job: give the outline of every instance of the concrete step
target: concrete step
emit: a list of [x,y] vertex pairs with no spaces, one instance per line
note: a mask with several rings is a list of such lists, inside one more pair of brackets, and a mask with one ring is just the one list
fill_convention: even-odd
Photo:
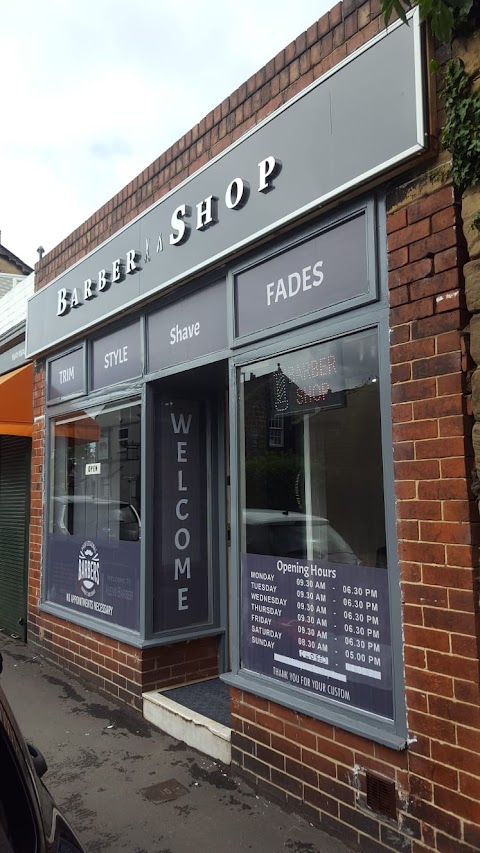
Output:
[[196,749],[200,752],[228,765],[231,763],[231,729],[178,703],[163,695],[162,691],[154,690],[142,694],[143,704],[143,716],[160,730]]

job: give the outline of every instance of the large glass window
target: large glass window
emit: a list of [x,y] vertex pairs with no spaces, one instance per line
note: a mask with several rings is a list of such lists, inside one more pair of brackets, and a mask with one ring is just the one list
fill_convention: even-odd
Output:
[[241,667],[277,680],[296,689],[391,718],[393,714],[389,609],[381,441],[377,338],[373,329],[245,366],[241,370],[241,594],[242,606]]
[[46,577],[46,599],[82,613],[87,613],[104,621],[135,630],[139,629],[139,589],[141,522],[140,487],[140,440],[141,405],[133,402],[57,418],[52,423],[48,551]]

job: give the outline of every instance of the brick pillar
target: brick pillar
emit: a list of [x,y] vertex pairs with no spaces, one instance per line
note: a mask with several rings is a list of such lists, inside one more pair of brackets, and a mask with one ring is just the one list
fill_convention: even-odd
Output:
[[465,851],[480,848],[480,787],[478,754],[480,746],[477,587],[479,522],[469,485],[473,463],[468,391],[468,358],[464,331],[468,325],[462,271],[465,252],[459,207],[451,187],[429,188],[429,194],[389,214],[388,229],[393,421],[397,518],[403,611],[406,694],[410,738],[409,761],[410,810],[421,821],[422,837],[413,843],[413,850]]

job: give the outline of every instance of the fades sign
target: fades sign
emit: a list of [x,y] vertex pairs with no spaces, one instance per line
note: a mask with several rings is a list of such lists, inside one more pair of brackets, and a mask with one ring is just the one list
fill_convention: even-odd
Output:
[[331,310],[351,300],[366,298],[370,292],[374,296],[374,282],[369,281],[366,213],[362,213],[329,229],[235,276],[236,335],[240,337],[325,309]]
[[65,273],[33,295],[28,304],[26,355],[33,356],[180,281],[186,280],[212,264],[333,198],[425,150],[426,140],[423,118],[423,86],[418,13],[410,17],[410,27],[394,25],[330,71],[235,143]]

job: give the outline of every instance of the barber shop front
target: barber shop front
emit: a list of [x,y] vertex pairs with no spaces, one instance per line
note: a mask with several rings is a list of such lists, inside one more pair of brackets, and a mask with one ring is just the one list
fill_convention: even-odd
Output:
[[[384,718],[384,738],[396,737],[393,720],[401,692],[393,685],[392,638],[399,635],[398,601],[389,589],[388,549],[395,540],[388,476],[391,467],[388,412],[381,392],[389,383],[382,354],[388,346],[388,327],[377,250],[382,201],[371,194],[294,231],[269,245],[157,299],[147,308],[138,309],[46,357],[46,516],[42,611],[137,648],[143,681],[123,687],[138,700],[147,687],[165,687],[220,674],[240,685],[248,675],[276,697],[298,695],[305,707],[314,709],[320,696],[353,712],[374,713]],[[126,289],[157,259],[115,245],[113,263],[106,263],[107,244],[100,265],[95,253],[45,291],[57,308],[52,321],[60,327],[64,317],[78,323],[89,300],[96,309],[105,297],[124,298]],[[283,176],[271,157],[260,165],[260,179],[274,196]],[[130,246],[129,227],[115,240]],[[361,716],[354,725],[372,727],[367,716]],[[232,661],[240,662],[241,672],[232,676]],[[177,659],[180,646],[188,655],[188,662]]]
[[[417,779],[431,774],[414,759],[424,749],[427,764],[434,754],[424,722],[427,692],[440,690],[439,661],[431,659],[438,679],[431,686],[419,657],[420,630],[440,631],[447,603],[438,611],[434,580],[425,588],[415,567],[424,562],[466,566],[466,558],[430,527],[445,494],[465,502],[467,479],[457,447],[463,403],[452,378],[432,378],[432,371],[452,373],[461,384],[459,319],[454,303],[408,284],[426,275],[442,293],[452,282],[445,271],[456,230],[452,187],[423,179],[428,148],[421,30],[416,14],[385,32],[379,16],[345,39],[346,55],[331,68],[324,30],[331,35],[340,4],[299,39],[188,134],[38,264],[27,324],[27,353],[35,362],[29,642],[55,661],[138,709],[154,695],[193,684],[214,684],[228,694],[233,764],[263,791],[352,842],[405,850],[432,822]],[[455,469],[432,457],[441,446],[422,447],[438,428],[459,460]],[[450,712],[437,706],[437,724],[447,726]],[[304,76],[290,78],[296,64]]]

